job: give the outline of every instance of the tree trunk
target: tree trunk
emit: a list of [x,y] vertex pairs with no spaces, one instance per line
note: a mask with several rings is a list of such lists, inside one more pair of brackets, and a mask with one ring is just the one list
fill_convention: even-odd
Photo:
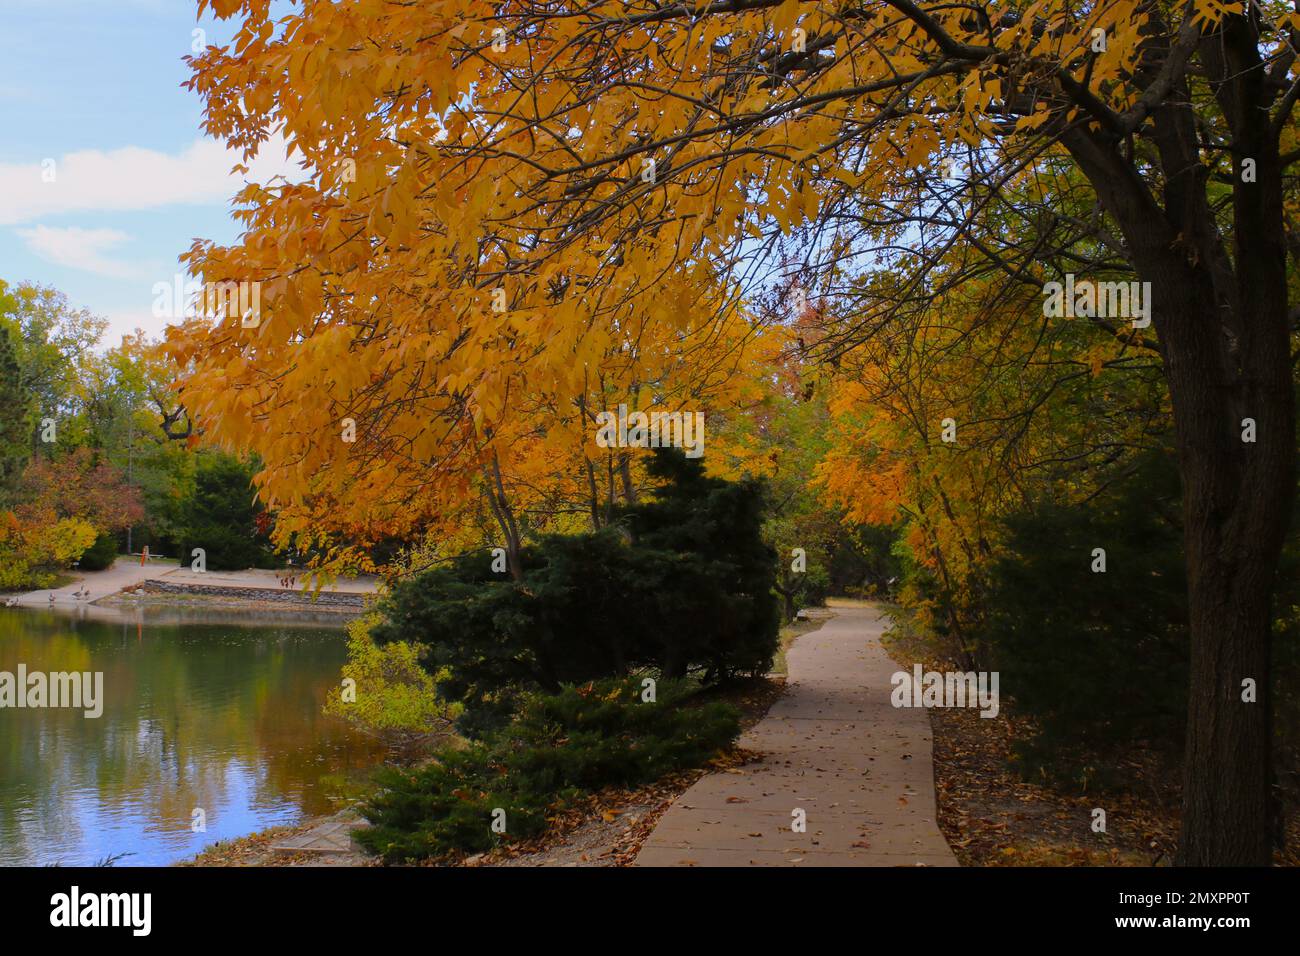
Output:
[[[1242,261],[1237,267],[1255,283],[1236,305],[1243,311],[1228,321],[1215,306],[1206,270],[1181,264],[1151,271],[1153,294],[1167,316],[1160,328],[1183,486],[1184,540],[1189,592],[1190,670],[1182,829],[1176,861],[1181,865],[1267,865],[1270,861],[1271,714],[1270,693],[1271,596],[1294,491],[1295,421],[1286,338],[1285,283],[1264,274],[1269,270]],[[1240,329],[1240,341],[1225,355],[1228,322]],[[1256,441],[1243,440],[1246,418],[1254,421]],[[1242,700],[1246,681],[1253,681],[1255,702]]]
[[491,460],[491,471],[484,467],[485,475],[489,484],[487,497],[492,511],[497,520],[505,541],[505,548],[509,573],[515,582],[523,581],[523,574],[521,556],[521,538],[517,521],[505,490],[497,456],[494,451]]
[[[1270,861],[1271,714],[1269,677],[1272,589],[1289,520],[1295,482],[1295,410],[1290,357],[1280,159],[1276,139],[1267,129],[1267,112],[1252,107],[1244,94],[1227,108],[1236,136],[1234,155],[1255,159],[1255,182],[1234,176],[1232,258],[1225,252],[1206,198],[1207,170],[1197,161],[1184,102],[1156,111],[1154,137],[1167,173],[1162,209],[1115,147],[1077,129],[1063,139],[1123,232],[1139,279],[1151,282],[1152,311],[1171,399],[1182,486],[1190,629],[1190,676],[1181,837],[1176,862],[1180,865],[1268,865]],[[1255,703],[1243,701],[1243,681],[1254,681]],[[1255,442],[1243,440],[1246,418],[1254,422]]]
[[625,502],[630,506],[634,506],[637,502],[637,495],[630,468],[630,456],[626,451],[619,454],[619,471]]
[[[1170,385],[1179,422],[1178,441],[1184,479],[1184,507],[1191,634],[1191,664],[1182,830],[1176,861],[1181,865],[1268,865],[1271,861],[1272,714],[1270,678],[1272,591],[1294,497],[1295,411],[1290,365],[1284,249],[1280,220],[1281,196],[1279,171],[1261,156],[1259,181],[1251,202],[1237,202],[1235,229],[1238,239],[1236,313],[1231,332],[1212,315],[1204,316],[1207,334],[1197,351],[1208,351],[1236,333],[1238,340],[1228,356],[1229,375],[1215,374],[1208,361],[1170,352]],[[1254,681],[1254,703],[1242,700],[1246,681]],[[1242,439],[1247,419],[1254,422],[1255,441]]]
[[589,507],[593,531],[598,531],[602,526],[601,514],[598,496],[598,489],[594,471],[594,466],[590,458],[584,458],[588,483]]
[[[1271,729],[1269,692],[1271,561],[1264,556],[1244,563],[1231,563],[1213,552],[1215,534],[1204,529],[1187,534],[1189,567],[1197,567],[1194,583],[1189,582],[1191,613],[1191,667],[1188,720],[1183,781],[1183,818],[1176,863],[1185,866],[1230,865],[1268,865],[1271,859]],[[1243,702],[1243,681],[1255,681],[1254,703]]]
[[[1215,307],[1201,268],[1200,282],[1158,271],[1152,291],[1173,305],[1162,332],[1183,485],[1184,531],[1189,593],[1190,675],[1182,832],[1176,861],[1181,865],[1267,865],[1270,861],[1271,714],[1270,695],[1271,596],[1294,493],[1295,420],[1288,353],[1284,265],[1279,248],[1276,263],[1263,249],[1239,250],[1237,313],[1227,322]],[[1254,681],[1254,702],[1243,701],[1245,682]],[[1248,420],[1254,423],[1255,441],[1243,440]]]

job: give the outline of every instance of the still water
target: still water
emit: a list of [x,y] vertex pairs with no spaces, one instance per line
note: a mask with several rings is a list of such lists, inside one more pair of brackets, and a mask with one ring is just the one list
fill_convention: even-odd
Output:
[[[42,611],[0,608],[0,671],[78,672],[103,672],[103,714],[90,720],[79,710],[0,708],[0,865],[89,864],[124,853],[117,866],[170,864],[212,843],[333,810],[330,799],[380,757],[374,745],[321,710],[326,693],[338,688],[347,639],[337,619],[304,626],[300,620],[241,619],[192,611],[130,612],[119,619],[88,619]],[[203,809],[207,832],[193,832],[194,810]]]

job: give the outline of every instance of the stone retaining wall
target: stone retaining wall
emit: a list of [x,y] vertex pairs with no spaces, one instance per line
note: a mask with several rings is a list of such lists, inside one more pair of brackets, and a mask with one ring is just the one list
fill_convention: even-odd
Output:
[[191,584],[148,579],[140,585],[139,590],[146,593],[192,595],[227,597],[253,601],[266,601],[303,606],[325,606],[360,609],[364,607],[366,595],[362,593],[321,591],[314,596],[298,587],[278,589]]

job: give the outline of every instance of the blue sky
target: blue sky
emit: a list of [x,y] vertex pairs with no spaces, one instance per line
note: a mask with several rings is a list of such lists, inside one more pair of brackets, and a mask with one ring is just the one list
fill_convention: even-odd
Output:
[[[196,28],[208,43],[225,44],[233,33],[232,21],[196,20],[194,0],[0,0],[0,278],[12,284],[26,279],[61,289],[75,303],[111,320],[105,346],[138,327],[157,335],[168,320],[153,315],[154,284],[172,281],[179,268],[177,257],[198,237],[228,243],[238,236],[228,202],[242,181],[228,172],[238,158],[201,133],[201,99],[180,87],[189,70],[181,58],[190,52]],[[282,152],[256,163],[250,178],[263,181],[285,169]],[[54,161],[52,183],[41,177],[49,159]]]

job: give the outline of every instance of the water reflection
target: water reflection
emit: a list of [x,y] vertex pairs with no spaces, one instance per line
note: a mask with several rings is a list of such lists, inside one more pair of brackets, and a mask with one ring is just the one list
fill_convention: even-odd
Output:
[[[103,671],[104,715],[88,720],[75,710],[0,709],[0,865],[59,863],[88,864],[113,854],[132,853],[118,865],[165,864],[190,855],[212,842],[329,811],[339,777],[357,773],[378,759],[374,745],[320,712],[325,693],[337,686],[346,638],[337,625],[292,620],[273,623],[214,622],[211,613],[134,613],[119,620],[64,616],[44,611],[0,610],[0,671],[15,672],[20,661],[31,671]],[[191,832],[194,809],[205,810],[207,833]]]

